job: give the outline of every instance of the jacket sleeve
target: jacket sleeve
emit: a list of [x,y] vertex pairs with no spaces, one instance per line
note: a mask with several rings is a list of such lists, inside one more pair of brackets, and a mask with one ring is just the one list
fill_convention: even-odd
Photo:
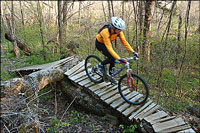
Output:
[[110,34],[108,30],[108,28],[104,28],[106,29],[103,29],[100,33],[103,39],[105,45],[108,51],[115,59],[119,59],[120,57],[119,56],[113,49],[110,38],[109,39]]
[[130,45],[126,40],[124,35],[122,31],[121,30],[119,37],[120,40],[123,45],[129,52],[133,53],[134,51]]

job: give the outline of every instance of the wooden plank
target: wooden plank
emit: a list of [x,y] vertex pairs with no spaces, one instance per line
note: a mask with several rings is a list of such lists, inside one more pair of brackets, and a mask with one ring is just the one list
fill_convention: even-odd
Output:
[[108,104],[109,104],[121,97],[121,95],[120,94],[116,94],[116,95],[104,101],[107,103]]
[[174,132],[183,131],[187,129],[188,129],[192,128],[187,124],[183,125],[176,127],[171,128],[163,130],[162,132]]
[[116,86],[112,86],[112,87],[108,89],[107,88],[103,89],[100,93],[96,94],[100,97],[105,94],[111,91],[116,89],[118,87]]
[[187,129],[176,133],[195,133],[195,131],[191,128],[189,129]]
[[148,111],[155,106],[157,105],[155,103],[151,103],[149,106],[136,115],[134,117],[136,120],[138,117],[138,116],[142,115]]
[[133,106],[132,106],[128,108],[124,111],[121,113],[124,114],[126,116],[130,115],[132,113],[140,107],[142,105],[135,105]]
[[[113,85],[108,85],[107,87],[99,90],[96,90],[94,93],[99,96],[99,94],[105,91],[107,91],[111,89],[112,90],[113,89],[115,89],[115,85],[114,88]],[[112,88],[111,88],[111,87],[112,87]]]
[[64,73],[65,75],[69,76],[70,75],[77,70],[82,66],[84,65],[85,61],[84,59],[83,61],[82,61],[71,69]]
[[70,61],[71,60],[75,57],[71,56],[69,57],[67,57],[67,58],[52,62],[44,64],[39,65],[27,66],[25,67],[12,70],[10,71],[23,71],[34,70],[32,71],[36,70],[39,70],[53,68],[57,68],[55,67],[60,66],[61,63]]
[[152,126],[155,132],[160,132],[166,129],[179,126],[182,125],[186,124],[185,123],[181,118],[175,118],[177,119],[172,119],[172,120],[160,123],[155,124]]
[[152,103],[152,100],[149,100],[148,102],[143,105],[140,109],[133,113],[132,114],[129,118],[131,120],[139,113]]
[[[83,71],[85,71],[85,66],[84,65],[82,66],[76,71],[72,73],[69,77],[71,77]],[[87,65],[90,66],[92,64]],[[91,69],[92,68],[88,69],[91,70]]]
[[[110,106],[114,108],[118,107],[120,105],[126,101],[122,98],[119,99],[111,104]],[[129,99],[133,97],[138,94],[137,92],[133,92],[133,93],[127,95],[128,100]]]
[[137,117],[141,120],[145,117],[153,113],[160,108],[160,105],[156,105],[156,106],[152,108],[147,112],[144,114],[140,116]]
[[[80,84],[78,85],[84,86],[89,83],[92,82],[88,77],[87,79],[83,80],[77,84]],[[99,79],[99,76],[94,76],[95,81],[97,79]],[[87,75],[86,74],[86,76],[87,76]]]
[[146,117],[143,119],[145,120],[150,123],[152,122],[150,121],[154,121],[154,120],[162,118],[167,116],[169,115],[165,112],[163,111],[159,111]]
[[84,71],[74,76],[68,78],[74,81],[79,78],[80,78],[86,75],[86,72]]
[[173,119],[174,118],[176,117],[174,116],[169,116],[165,118],[164,118],[151,121],[151,124],[154,125],[154,124],[162,122]]
[[89,90],[94,91],[98,90],[99,89],[109,85],[110,83],[103,82],[101,83],[100,83],[88,88]]
[[89,79],[87,75],[84,76],[76,80],[75,79],[75,83],[81,82],[82,81],[86,79]]
[[[131,105],[132,104],[126,103],[125,103],[116,109],[120,112],[122,112],[123,111]],[[137,95],[130,100],[134,102],[135,101],[136,101],[142,97],[142,96],[143,95],[139,94]]]
[[64,64],[65,64],[70,61],[74,59],[74,56],[73,56],[63,59],[63,61],[53,67],[56,68],[62,66]]
[[68,76],[71,77],[78,74],[79,73],[83,71],[85,71],[85,67],[83,66],[81,66],[81,67],[70,75]]
[[107,99],[112,96],[118,93],[118,91],[116,90],[114,90],[110,92],[105,95],[104,95],[99,98],[103,100]]
[[88,78],[84,80],[83,80],[77,84],[79,84],[79,85],[83,86],[91,82],[93,82]]
[[94,82],[90,82],[87,84],[83,86],[86,87],[86,88],[91,86],[95,84]]

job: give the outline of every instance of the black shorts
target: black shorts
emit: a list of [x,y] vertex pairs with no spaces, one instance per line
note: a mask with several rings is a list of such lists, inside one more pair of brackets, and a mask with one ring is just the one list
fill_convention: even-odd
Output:
[[97,49],[103,54],[107,57],[114,61],[115,61],[115,58],[110,54],[105,45],[105,44],[98,42],[97,38],[95,44]]
[[102,65],[110,64],[109,71],[110,73],[112,69],[115,65],[115,58],[110,54],[105,45],[105,44],[98,42],[97,38],[95,44],[97,49],[103,54],[107,57],[104,61],[100,62],[102,63]]

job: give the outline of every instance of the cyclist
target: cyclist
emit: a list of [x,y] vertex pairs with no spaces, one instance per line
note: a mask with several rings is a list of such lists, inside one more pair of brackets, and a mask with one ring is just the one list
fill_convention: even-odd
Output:
[[[97,49],[107,57],[105,60],[98,64],[98,67],[102,74],[103,72],[104,74],[104,65],[109,64],[110,64],[109,69],[109,74],[111,75],[115,64],[115,60],[119,60],[121,63],[125,63],[127,62],[126,59],[122,58],[113,50],[112,41],[116,39],[117,39],[118,36],[120,40],[123,45],[129,52],[134,54],[134,56],[138,57],[138,53],[134,51],[126,40],[124,35],[122,31],[125,29],[125,23],[121,18],[117,17],[112,17],[111,20],[111,24],[105,25],[101,28],[97,36],[96,35],[96,40],[95,44]],[[113,78],[112,80],[113,84],[116,84],[116,82]]]

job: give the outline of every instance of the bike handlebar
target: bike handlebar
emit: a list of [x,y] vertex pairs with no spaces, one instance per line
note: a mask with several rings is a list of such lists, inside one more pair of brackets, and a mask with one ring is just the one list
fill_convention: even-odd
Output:
[[137,60],[135,61],[139,60],[139,58],[135,56],[128,58],[125,59],[128,61],[133,60]]
[[[127,58],[125,58],[127,61],[128,62],[131,60],[137,60],[135,61],[139,60],[139,58],[135,56]],[[115,63],[116,63],[120,64],[121,62],[116,60]]]

